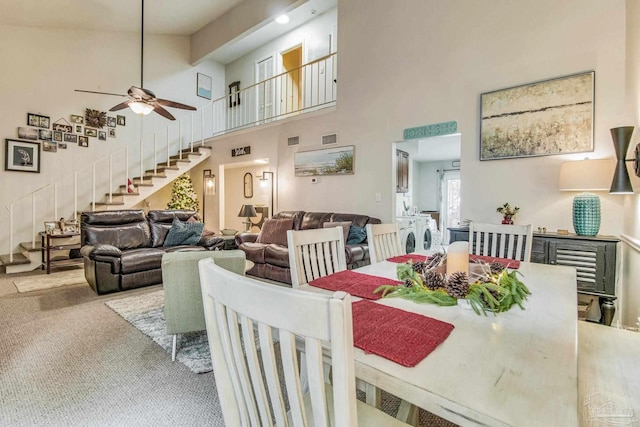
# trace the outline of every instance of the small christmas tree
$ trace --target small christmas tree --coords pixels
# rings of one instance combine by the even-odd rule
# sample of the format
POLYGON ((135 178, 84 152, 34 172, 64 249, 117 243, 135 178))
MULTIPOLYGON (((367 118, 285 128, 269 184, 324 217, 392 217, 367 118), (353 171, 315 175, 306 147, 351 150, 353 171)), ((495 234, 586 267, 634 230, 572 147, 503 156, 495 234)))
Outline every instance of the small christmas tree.
POLYGON ((171 200, 167 203, 167 209, 175 209, 173 210, 183 209, 198 210, 199 206, 199 202, 196 194, 194 190, 192 181, 188 174, 183 174, 176 179, 173 184, 171 200))

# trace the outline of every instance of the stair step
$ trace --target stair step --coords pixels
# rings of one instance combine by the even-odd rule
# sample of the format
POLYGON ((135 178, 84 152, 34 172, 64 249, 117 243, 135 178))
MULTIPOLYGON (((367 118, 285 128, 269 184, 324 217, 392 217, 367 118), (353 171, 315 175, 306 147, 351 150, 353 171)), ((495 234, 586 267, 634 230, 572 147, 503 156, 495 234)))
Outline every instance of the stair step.
POLYGON ((132 193, 126 192, 116 192, 114 193, 105 193, 105 196, 109 197, 110 194, 115 197, 126 196, 137 196, 141 195, 137 192, 130 192, 132 193))
POLYGON ((114 206, 125 205, 125 203, 123 202, 96 202, 95 205, 98 206, 114 206))
POLYGON ((40 237, 38 237, 35 242, 35 246, 31 241, 27 242, 22 242, 20 243, 20 247, 26 251, 30 252, 34 252, 41 251, 42 247, 40 237))
MULTIPOLYGON (((133 186, 136 187, 153 187, 153 183, 133 183, 133 186)), ((127 187, 128 186, 122 185, 120 185, 119 188, 123 189, 127 187)))
MULTIPOLYGON (((162 173, 154 173, 154 170, 146 170, 143 179, 148 180, 154 178, 166 178, 166 174, 162 173)), ((161 172, 164 170, 159 168, 158 168, 157 172, 161 172)), ((139 177, 137 177, 133 179, 139 179, 139 177)))
MULTIPOLYGON (((158 172, 163 171, 168 169, 171 170, 177 170, 180 168, 177 166, 166 166, 166 163, 162 163, 164 164, 158 164, 158 166, 156 169, 158 172)), ((144 172, 152 172, 155 170, 151 169, 146 171, 144 172)))
POLYGON ((0 261, 3 265, 7 266, 14 265, 29 264, 30 262, 29 258, 20 253, 14 253, 13 256, 13 260, 11 263, 10 258, 10 254, 0 255, 0 261))
MULTIPOLYGON (((183 150, 182 160, 183 159, 187 158, 184 156, 202 156, 202 153, 201 153, 197 151, 192 152, 183 150)), ((179 155, 174 155, 169 158, 173 160, 178 159, 179 159, 179 155)))
MULTIPOLYGON (((170 166, 177 165, 177 163, 190 163, 191 161, 191 160, 183 158, 184 159, 180 159, 176 158, 177 159, 171 159, 170 162, 170 166)), ((167 163, 166 162, 162 162, 157 165, 160 167, 166 167, 167 163)))

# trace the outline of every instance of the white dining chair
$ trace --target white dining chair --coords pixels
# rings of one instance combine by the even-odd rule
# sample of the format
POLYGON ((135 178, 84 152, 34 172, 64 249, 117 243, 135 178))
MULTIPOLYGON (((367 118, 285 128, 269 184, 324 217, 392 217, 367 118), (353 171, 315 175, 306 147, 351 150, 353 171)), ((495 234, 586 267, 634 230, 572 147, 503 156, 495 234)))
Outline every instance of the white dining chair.
POLYGON ((529 262, 531 257, 532 241, 532 225, 518 225, 492 224, 471 222, 469 226, 469 254, 497 257, 529 262))
POLYGON ((366 229, 370 260, 372 264, 379 262, 398 255, 405 255, 405 251, 402 247, 400 237, 399 228, 397 223, 388 223, 386 224, 366 224, 366 229))
POLYGON ((216 385, 225 424, 229 426, 283 426, 407 426, 383 412, 356 399, 355 386, 351 296, 341 291, 330 296, 270 285, 250 278, 232 273, 216 265, 210 258, 199 263, 206 324, 216 385), (295 342, 303 343, 310 392, 303 394, 295 342), (331 351, 330 363, 334 374, 332 385, 325 384, 323 370, 323 343, 329 344, 331 351), (279 359, 274 342, 277 336, 281 355, 279 359), (285 391, 290 410, 285 409, 285 391))
POLYGON ((287 237, 292 285, 293 289, 308 283, 313 280, 327 275, 346 270, 346 260, 343 231, 342 227, 302 230, 287 230, 287 237))

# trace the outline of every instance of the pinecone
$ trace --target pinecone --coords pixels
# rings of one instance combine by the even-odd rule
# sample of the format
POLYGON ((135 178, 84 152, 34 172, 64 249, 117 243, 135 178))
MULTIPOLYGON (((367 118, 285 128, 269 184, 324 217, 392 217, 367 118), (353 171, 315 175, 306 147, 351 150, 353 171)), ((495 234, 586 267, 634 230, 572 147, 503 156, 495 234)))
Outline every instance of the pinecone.
POLYGON ((444 288, 446 285, 445 279, 443 275, 430 270, 424 272, 423 281, 426 287, 431 290, 435 290, 440 288, 444 288))
POLYGON ((446 284, 446 290, 448 294, 456 298, 465 298, 468 292, 469 288, 469 284, 468 275, 464 272, 456 272, 451 274, 446 284))
POLYGON ((426 264, 429 268, 432 267, 438 266, 441 262, 444 256, 442 253, 437 253, 427 258, 427 260, 426 264))
POLYGON ((407 287, 412 287, 413 285, 413 281, 410 279, 405 279, 404 282, 404 286, 407 287))
POLYGON ((416 273, 422 274, 424 271, 427 263, 418 261, 412 264, 412 267, 413 271, 418 272, 416 273))
POLYGON ((489 265, 490 270, 492 274, 496 275, 501 273, 505 268, 502 263, 496 262, 491 262, 489 265))

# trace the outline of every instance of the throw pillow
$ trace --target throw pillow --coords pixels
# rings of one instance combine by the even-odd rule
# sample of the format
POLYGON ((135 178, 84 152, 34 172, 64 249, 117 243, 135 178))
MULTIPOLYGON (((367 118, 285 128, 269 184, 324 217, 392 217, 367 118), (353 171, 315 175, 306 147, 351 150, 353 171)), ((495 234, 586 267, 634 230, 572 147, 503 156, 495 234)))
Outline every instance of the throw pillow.
POLYGON ((361 243, 365 241, 367 237, 366 233, 366 229, 363 227, 353 226, 353 224, 350 228, 348 237, 346 243, 348 245, 353 245, 361 243))
POLYGON ((264 223, 256 240, 256 243, 275 243, 287 247, 287 231, 293 229, 293 219, 267 219, 264 223))
POLYGON ((190 245, 196 245, 200 239, 204 227, 204 223, 197 222, 185 223, 181 222, 178 218, 174 218, 171 226, 164 241, 163 246, 190 245))
POLYGON ((326 222, 323 224, 323 228, 329 228, 341 226, 343 228, 344 240, 345 245, 348 239, 348 238, 350 227, 352 223, 351 221, 345 221, 341 222, 326 222))

